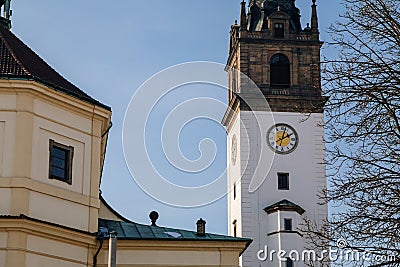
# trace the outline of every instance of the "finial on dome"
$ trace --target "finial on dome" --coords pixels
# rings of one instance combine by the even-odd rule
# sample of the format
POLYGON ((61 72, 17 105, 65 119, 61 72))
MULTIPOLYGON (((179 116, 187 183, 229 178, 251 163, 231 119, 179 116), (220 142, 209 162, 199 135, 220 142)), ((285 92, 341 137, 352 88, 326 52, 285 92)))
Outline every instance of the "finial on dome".
POLYGON ((153 211, 149 214, 149 218, 151 219, 152 226, 157 226, 156 221, 158 220, 159 216, 158 212, 154 211, 153 211))
POLYGON ((277 10, 279 13, 281 10, 281 9, 280 5, 278 5, 277 10))

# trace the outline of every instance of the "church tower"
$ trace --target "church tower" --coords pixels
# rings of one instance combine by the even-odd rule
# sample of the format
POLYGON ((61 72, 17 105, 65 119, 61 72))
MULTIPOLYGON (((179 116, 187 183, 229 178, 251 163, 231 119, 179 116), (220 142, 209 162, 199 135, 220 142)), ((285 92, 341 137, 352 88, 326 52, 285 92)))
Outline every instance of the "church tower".
POLYGON ((327 206, 320 205, 318 195, 322 189, 326 188, 324 132, 323 127, 323 108, 327 98, 322 95, 320 69, 320 50, 322 43, 319 38, 319 33, 316 0, 312 0, 311 21, 303 28, 300 21, 300 11, 295 4, 295 0, 251 0, 248 6, 242 1, 240 21, 231 26, 229 56, 226 69, 229 75, 229 107, 223 119, 223 124, 227 127, 228 161, 228 209, 228 227, 230 235, 251 238, 253 243, 242 256, 242 266, 254 267, 263 266, 304 266, 301 256, 306 247, 306 241, 299 228, 304 218, 310 219, 321 225, 328 212, 327 206), (259 102, 268 101, 269 109, 259 104, 253 104, 251 108, 244 100, 248 90, 244 81, 247 75, 261 90, 259 102), (258 125, 254 118, 254 112, 263 116, 272 116, 274 122, 258 125), (255 190, 249 190, 252 179, 263 181, 255 190), (267 171, 261 173, 256 171, 258 163, 268 165, 267 171), (293 249, 301 254, 299 260, 289 258, 297 254, 288 255, 293 249), (273 251, 285 250, 287 253, 279 258, 273 251), (271 155, 272 160, 268 163, 261 154, 271 155))

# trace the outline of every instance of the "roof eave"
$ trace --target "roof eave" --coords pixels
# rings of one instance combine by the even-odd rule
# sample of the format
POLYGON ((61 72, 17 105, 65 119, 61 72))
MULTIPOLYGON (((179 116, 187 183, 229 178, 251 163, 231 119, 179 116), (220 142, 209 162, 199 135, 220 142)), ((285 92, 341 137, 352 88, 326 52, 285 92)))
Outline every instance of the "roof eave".
POLYGON ((95 105, 107 110, 108 111, 112 111, 111 107, 108 106, 92 98, 88 97, 81 96, 70 91, 39 78, 40 77, 36 77, 29 75, 24 75, 4 74, 0 74, 0 79, 16 80, 20 80, 35 81, 52 89, 63 93, 73 97, 90 104, 95 105))

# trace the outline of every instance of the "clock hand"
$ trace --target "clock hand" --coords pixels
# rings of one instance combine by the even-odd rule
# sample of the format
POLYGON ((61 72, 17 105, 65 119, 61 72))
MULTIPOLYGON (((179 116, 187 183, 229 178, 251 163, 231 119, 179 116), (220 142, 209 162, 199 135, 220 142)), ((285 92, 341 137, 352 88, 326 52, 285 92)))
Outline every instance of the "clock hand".
POLYGON ((286 128, 285 126, 283 130, 283 134, 282 137, 277 141, 280 141, 279 146, 282 146, 282 143, 286 132, 286 128))
POLYGON ((289 138, 289 137, 293 135, 293 133, 289 134, 286 134, 288 135, 284 138, 283 139, 289 138))
POLYGON ((284 136, 282 137, 275 142, 277 142, 281 141, 293 135, 293 133, 289 134, 287 134, 287 136, 282 135, 284 136))
POLYGON ((278 146, 282 146, 282 143, 285 138, 286 140, 285 134, 287 134, 286 130, 286 126, 283 133, 283 134, 280 141, 280 145, 278 146))

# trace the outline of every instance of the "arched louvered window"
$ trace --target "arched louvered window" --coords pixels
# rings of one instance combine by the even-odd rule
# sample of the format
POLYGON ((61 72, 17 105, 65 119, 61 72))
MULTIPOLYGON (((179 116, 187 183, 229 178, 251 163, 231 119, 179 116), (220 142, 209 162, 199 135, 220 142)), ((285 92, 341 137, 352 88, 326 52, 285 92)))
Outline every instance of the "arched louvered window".
POLYGON ((271 57, 270 62, 270 86, 273 87, 290 87, 290 63, 288 58, 284 55, 279 53, 271 57))

